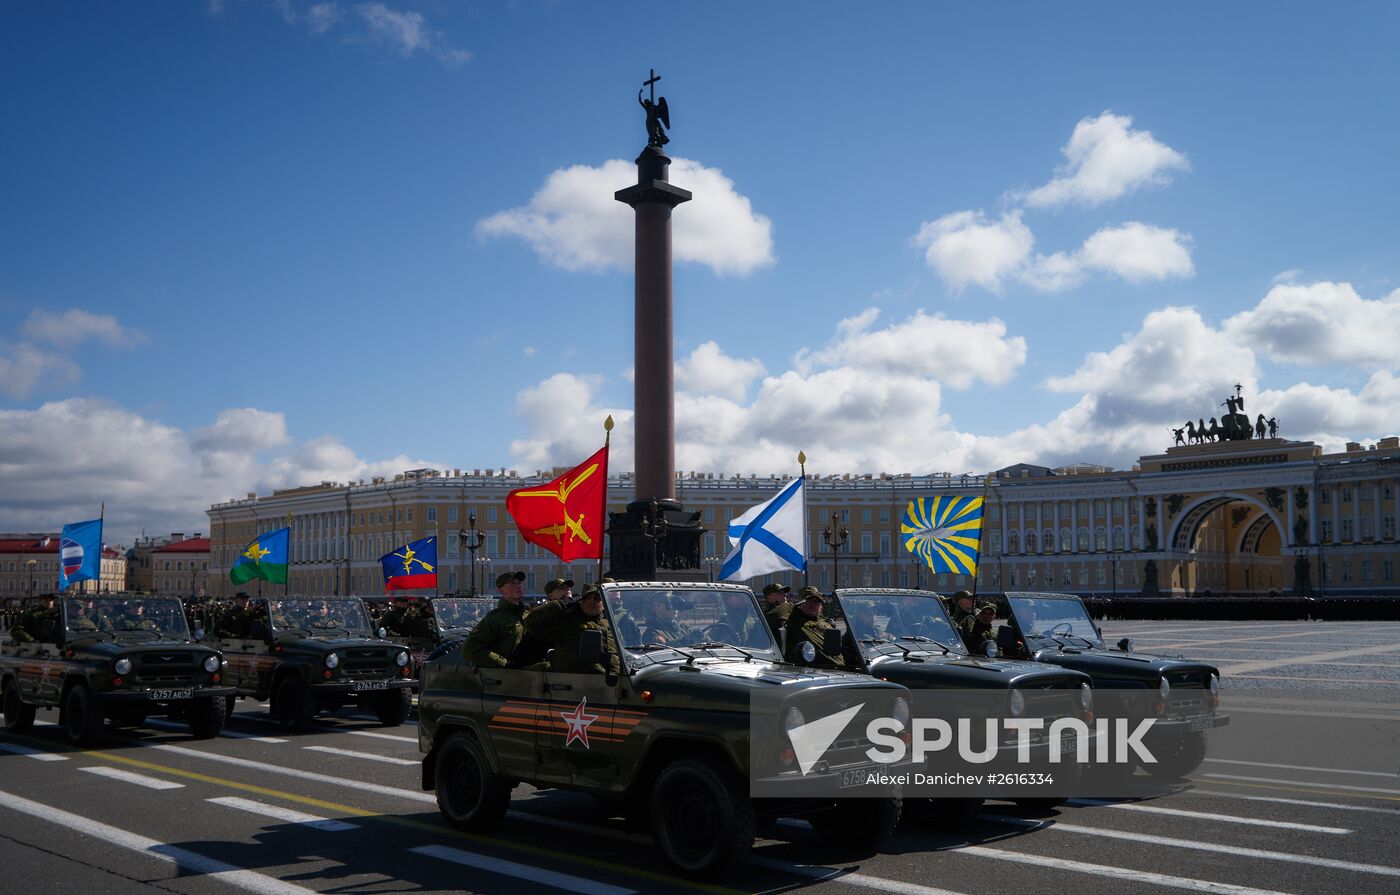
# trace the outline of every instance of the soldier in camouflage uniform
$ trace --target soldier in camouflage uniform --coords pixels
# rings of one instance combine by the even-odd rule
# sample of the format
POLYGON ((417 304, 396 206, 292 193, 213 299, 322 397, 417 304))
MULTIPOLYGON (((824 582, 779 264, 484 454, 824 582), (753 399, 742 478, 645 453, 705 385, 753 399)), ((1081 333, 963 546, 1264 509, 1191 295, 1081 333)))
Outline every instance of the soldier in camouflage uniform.
POLYGON ((773 583, 764 587, 762 592, 764 599, 763 613, 776 640, 780 631, 785 627, 792 613, 792 605, 788 600, 791 590, 788 585, 773 583))
POLYGON ((735 638, 731 643, 737 646, 746 646, 755 645, 755 630, 760 624, 757 618, 751 613, 751 599, 746 593, 736 592, 726 592, 724 596, 725 614, 720 624, 731 629, 735 638))
POLYGON ((495 608, 478 622, 464 641, 461 650, 462 654, 479 667, 507 667, 523 635, 522 620, 524 614, 523 593, 524 572, 503 572, 496 578, 496 586, 501 596, 495 608))
POLYGON ((954 605, 949 614, 956 631, 965 642, 969 641, 976 616, 974 609, 974 598, 970 591, 960 590, 954 594, 953 601, 954 605))
POLYGON ((822 615, 823 605, 822 595, 816 587, 807 586, 800 593, 800 600, 792 612, 787 624, 785 660, 789 663, 824 668, 840 669, 845 667, 845 661, 839 650, 834 656, 824 651, 825 631, 840 630, 822 615), (809 662, 802 655, 802 645, 810 642, 816 650, 816 657, 809 662))
MULTIPOLYGON (((641 646, 643 642, 640 625, 635 617, 623 604, 623 591, 615 591, 612 597, 611 604, 606 610, 612 618, 623 647, 636 646, 641 646)), ((604 578, 602 583, 609 583, 612 579, 604 578)))
POLYGON ((994 625, 996 608, 995 604, 988 602, 980 605, 971 627, 970 632, 965 638, 966 645, 971 652, 976 655, 985 655, 985 644, 989 642, 995 644, 996 640, 994 625))
POLYGON ((617 676, 620 672, 619 654, 609 626, 602 616, 603 598, 601 590, 596 585, 587 585, 578 601, 552 600, 527 614, 523 622, 527 635, 553 651, 549 667, 554 671, 566 673, 596 673, 617 676), (586 630, 599 630, 603 635, 603 655, 600 662, 586 665, 580 660, 578 652, 580 636, 586 630))
POLYGON ((688 626, 678 620, 676 614, 677 607, 673 601, 677 598, 668 593, 658 593, 652 596, 644 622, 646 629, 645 639, 647 642, 675 646, 680 645, 693 634, 688 626))

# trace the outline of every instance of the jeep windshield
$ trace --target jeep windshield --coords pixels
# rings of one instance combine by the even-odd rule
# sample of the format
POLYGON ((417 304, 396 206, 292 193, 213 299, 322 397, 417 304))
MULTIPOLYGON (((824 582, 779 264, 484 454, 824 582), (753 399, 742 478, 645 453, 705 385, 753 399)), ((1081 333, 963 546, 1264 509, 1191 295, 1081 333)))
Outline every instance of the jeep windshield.
POLYGON ((346 636, 369 637, 371 630, 365 609, 359 600, 302 598, 268 600, 272 631, 279 633, 303 633, 315 636, 346 636))
POLYGON ((1058 646, 1076 649, 1105 649, 1104 645, 1094 624, 1080 600, 1072 597, 1057 597, 1032 594, 1008 594, 1007 598, 1013 622, 1022 633, 1022 637, 1033 649, 1058 646))
POLYGON ((440 630, 461 629, 471 629, 494 607, 494 601, 485 599, 455 598, 437 598, 432 601, 433 612, 440 630))
POLYGON ((190 635, 182 605, 177 598, 147 597, 98 597, 94 598, 67 598, 63 600, 64 628, 75 635, 97 632, 120 636, 133 636, 147 639, 188 640, 190 635))
POLYGON ((916 652, 967 654, 962 639, 953 626, 939 597, 934 594, 895 593, 842 590, 838 596, 850 631, 867 659, 882 655, 916 652))
POLYGON ((761 614, 751 591, 744 589, 714 589, 699 586, 667 588, 607 588, 606 593, 609 613, 620 645, 631 657, 657 661, 670 661, 682 656, 688 658, 752 656, 771 661, 780 661, 769 626, 761 614))

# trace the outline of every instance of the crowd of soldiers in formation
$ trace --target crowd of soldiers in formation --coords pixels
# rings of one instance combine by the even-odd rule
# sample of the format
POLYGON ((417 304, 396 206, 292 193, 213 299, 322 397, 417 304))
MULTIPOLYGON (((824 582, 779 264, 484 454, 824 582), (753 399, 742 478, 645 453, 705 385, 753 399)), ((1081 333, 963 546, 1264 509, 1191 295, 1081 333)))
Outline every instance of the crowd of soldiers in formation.
MULTIPOLYGON (((120 631, 140 631, 159 632, 170 627, 171 619, 161 620, 155 617, 160 611, 159 607, 148 614, 147 604, 138 601, 119 607, 105 606, 92 599, 66 598, 69 602, 68 631, 76 632, 93 631, 112 633, 120 631)), ((46 636, 53 637, 43 630, 45 621, 51 621, 55 628, 62 622, 57 596, 45 595, 22 605, 6 605, 0 609, 0 639, 7 639, 20 644, 38 642, 46 636)))

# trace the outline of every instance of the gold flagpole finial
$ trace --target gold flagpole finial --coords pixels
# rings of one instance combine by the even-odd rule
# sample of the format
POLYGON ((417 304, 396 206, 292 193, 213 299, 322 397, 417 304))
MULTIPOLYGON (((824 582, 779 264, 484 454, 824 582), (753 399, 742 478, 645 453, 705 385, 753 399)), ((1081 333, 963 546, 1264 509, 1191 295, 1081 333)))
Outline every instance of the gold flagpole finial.
POLYGON ((614 421, 611 415, 608 415, 605 420, 603 425, 606 432, 611 432, 614 427, 614 421))
POLYGON ((805 452, 799 451, 797 458, 801 469, 801 473, 805 478, 805 465, 806 457, 805 452))

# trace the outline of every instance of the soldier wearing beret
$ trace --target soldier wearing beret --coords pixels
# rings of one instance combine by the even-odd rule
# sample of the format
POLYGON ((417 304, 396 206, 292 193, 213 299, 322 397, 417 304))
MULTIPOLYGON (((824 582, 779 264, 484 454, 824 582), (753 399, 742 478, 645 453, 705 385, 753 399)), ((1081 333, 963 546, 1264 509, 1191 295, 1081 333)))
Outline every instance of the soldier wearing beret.
POLYGON ((503 572, 496 578, 496 587, 500 595, 497 606, 478 622, 463 643, 461 651, 473 664, 482 667, 506 667, 520 643, 522 636, 523 601, 525 572, 503 572))
POLYGON ((786 651, 785 658, 788 663, 824 668, 840 669, 845 667, 845 661, 839 650, 833 655, 824 651, 826 631, 839 630, 823 614, 823 596, 816 587, 808 586, 799 591, 799 600, 786 625, 786 651), (815 650, 815 657, 809 661, 803 655, 802 646, 810 642, 815 650))
POLYGON ((620 673, 619 655, 609 626, 602 616, 604 602, 601 590, 595 585, 588 585, 577 602, 553 600, 528 613, 523 622, 527 636, 553 650, 549 668, 554 671, 565 673, 592 673, 616 675, 620 673), (582 631, 595 630, 602 632, 603 655, 598 663, 584 664, 577 653, 582 631))
POLYGON ((778 634, 787 624, 791 616, 793 607, 788 600, 791 590, 789 586, 782 584, 772 583, 765 586, 762 591, 764 599, 763 613, 772 631, 775 641, 778 637, 778 634))

